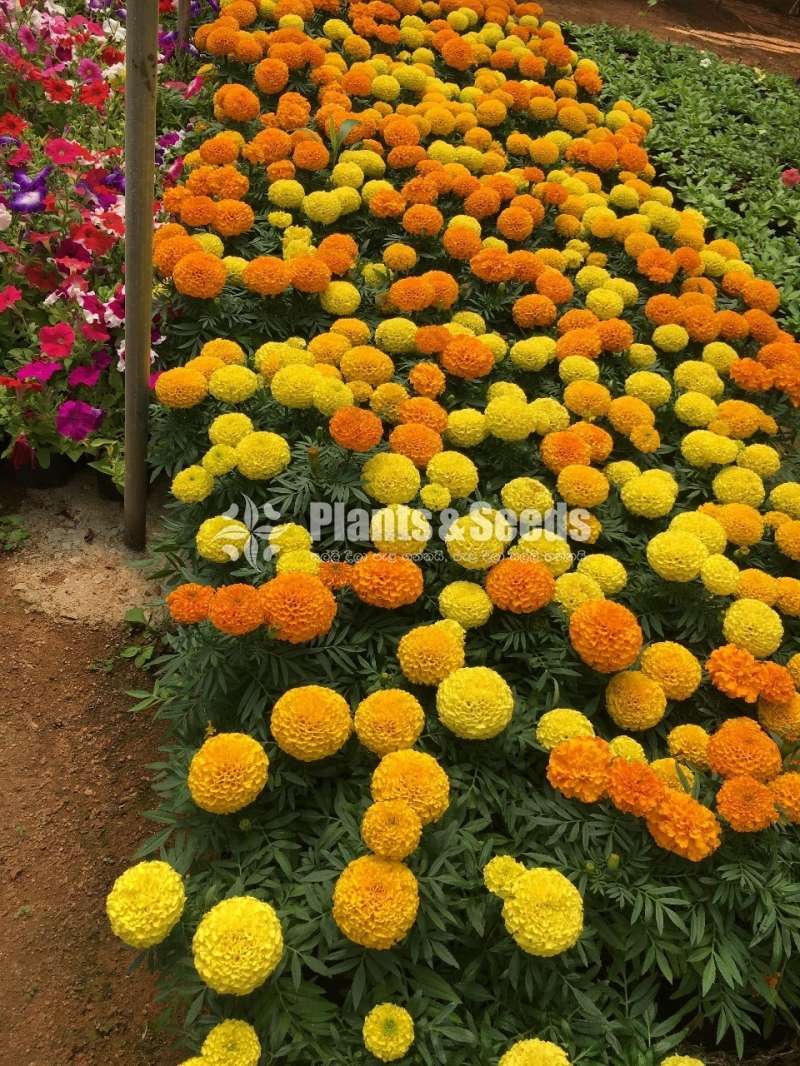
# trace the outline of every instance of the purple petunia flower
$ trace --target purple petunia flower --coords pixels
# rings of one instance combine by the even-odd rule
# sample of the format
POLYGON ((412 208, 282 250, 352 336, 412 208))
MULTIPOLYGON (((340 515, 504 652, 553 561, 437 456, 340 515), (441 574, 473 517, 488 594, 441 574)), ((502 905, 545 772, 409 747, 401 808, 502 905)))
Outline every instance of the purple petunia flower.
POLYGON ((63 368, 60 363, 41 360, 33 361, 19 368, 16 375, 18 380, 34 380, 42 383, 46 383, 57 373, 63 368))
POLYGON ((95 407, 83 401, 68 400, 63 402, 59 407, 56 414, 56 428, 61 435, 75 441, 84 440, 88 435, 96 430, 102 422, 104 417, 104 412, 102 408, 95 407))

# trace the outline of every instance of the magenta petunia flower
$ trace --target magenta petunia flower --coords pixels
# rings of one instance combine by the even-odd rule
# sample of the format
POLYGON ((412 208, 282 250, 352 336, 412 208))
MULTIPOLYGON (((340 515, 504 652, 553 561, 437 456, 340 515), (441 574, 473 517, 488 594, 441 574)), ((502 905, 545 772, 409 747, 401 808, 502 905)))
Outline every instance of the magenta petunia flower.
POLYGON ((101 368, 98 366, 79 366, 72 369, 69 373, 67 383, 69 387, 85 386, 92 387, 97 384, 101 374, 101 368))
POLYGON ((11 284, 0 290, 0 314, 12 306, 22 298, 22 291, 11 284))
POLYGON ((17 372, 17 378, 21 380, 34 380, 42 383, 46 383, 57 373, 63 369, 59 363, 41 360, 37 361, 33 361, 21 367, 17 372))
POLYGON ((88 435, 96 430, 102 422, 105 413, 102 409, 82 401, 69 400, 62 403, 59 407, 56 414, 56 427, 59 434, 75 441, 84 440, 88 435))
POLYGON ((75 334, 72 328, 66 323, 59 323, 53 326, 46 326, 41 328, 38 335, 42 353, 46 356, 53 359, 63 359, 69 356, 75 340, 75 334))

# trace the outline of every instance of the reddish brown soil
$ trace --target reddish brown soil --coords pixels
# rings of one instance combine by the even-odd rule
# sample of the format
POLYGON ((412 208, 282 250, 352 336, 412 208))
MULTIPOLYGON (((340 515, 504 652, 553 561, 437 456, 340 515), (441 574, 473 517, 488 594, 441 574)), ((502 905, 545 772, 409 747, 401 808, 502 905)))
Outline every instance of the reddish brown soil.
POLYGON ((150 1066, 164 1060, 153 1032, 152 983, 146 972, 125 975, 133 954, 110 936, 104 916, 104 895, 148 830, 140 815, 149 803, 145 765, 153 760, 158 737, 150 720, 130 716, 125 690, 143 683, 128 668, 111 674, 89 667, 113 657, 123 644, 123 632, 56 620, 27 608, 10 588, 5 572, 9 561, 0 557, 0 607, 7 647, 0 683, 0 1001, 0 1062, 22 1066, 150 1066))
POLYGON ((603 22, 649 32, 655 37, 715 52, 727 59, 754 65, 766 70, 783 72, 795 77, 800 77, 800 17, 787 15, 793 0, 776 0, 774 5, 733 0, 665 0, 650 8, 644 0, 540 0, 547 16, 559 21, 567 20, 587 24, 603 22))

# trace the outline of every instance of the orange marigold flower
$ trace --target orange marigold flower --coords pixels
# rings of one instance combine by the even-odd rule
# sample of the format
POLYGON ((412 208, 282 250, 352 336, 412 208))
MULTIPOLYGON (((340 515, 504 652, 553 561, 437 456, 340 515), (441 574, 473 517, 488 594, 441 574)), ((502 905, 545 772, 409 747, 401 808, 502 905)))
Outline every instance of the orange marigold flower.
POLYGON ((484 376, 494 368, 495 362, 492 350, 478 338, 464 335, 459 335, 452 338, 445 347, 441 354, 441 364, 447 372, 457 377, 469 380, 484 376))
POLYGON ((274 256, 259 256, 249 262, 242 272, 241 279, 245 286, 250 290, 264 296, 274 296, 284 291, 290 286, 290 273, 289 264, 274 256))
POLYGON ((615 758, 612 764, 609 777, 608 795, 617 810, 639 817, 646 817, 654 811, 666 793, 666 786, 656 773, 645 763, 629 761, 623 758, 615 758))
POLYGON ((555 580, 550 570, 544 564, 533 561, 509 558, 500 561, 488 573, 485 582, 486 591, 494 604, 500 609, 519 614, 533 613, 552 601, 555 593, 555 580))
POLYGON ((420 362, 413 367, 409 374, 408 380, 413 390, 419 395, 434 399, 444 391, 446 383, 445 376, 435 363, 420 362))
POLYGON ((221 293, 227 278, 227 271, 220 259, 202 250, 182 256, 175 265, 172 275, 177 290, 183 295, 203 299, 213 299, 221 293))
POLYGON ((470 271, 481 280, 492 283, 499 283, 511 280, 514 275, 514 267, 510 255, 501 248, 482 248, 470 258, 470 271))
POLYGON ((236 83, 226 83, 214 95, 214 105, 222 117, 237 122, 245 122, 253 120, 258 116, 260 109, 260 103, 256 94, 244 86, 236 83))
POLYGON ((406 399, 400 404, 398 412, 398 421, 403 424, 414 423, 426 426, 441 434, 446 429, 448 417, 446 410, 438 403, 426 397, 419 396, 406 399))
POLYGON ((264 623, 264 612, 262 600, 257 589, 248 584, 232 584, 218 588, 209 608, 208 618, 217 629, 229 635, 240 636, 253 631, 264 623))
POLYGON ((328 632, 336 613, 336 602, 329 588, 316 576, 298 572, 279 575, 258 588, 265 622, 278 640, 296 644, 311 640, 328 632))
MULTIPOLYGON (((781 702, 773 702, 765 695, 759 700, 758 709, 759 720, 764 728, 786 742, 794 743, 800 740, 800 697, 794 689, 794 684, 789 673, 789 679, 792 691, 789 698, 781 702)), ((774 666, 783 672, 790 673, 785 667, 764 663, 763 666, 774 666)))
POLYGON ((547 433, 542 439, 540 445, 540 454, 543 464, 554 473, 559 473, 566 467, 572 465, 591 465, 591 448, 581 435, 568 430, 547 433))
POLYGON ((221 236, 228 237, 240 235, 250 230, 254 222, 254 212, 248 204, 236 199, 222 199, 216 203, 212 226, 221 236))
MULTIPOLYGON (((198 243, 192 238, 185 234, 169 237, 156 245, 154 249, 153 261, 161 276, 171 276, 178 262, 185 256, 198 252, 198 243)), ((770 370, 764 372, 771 374, 770 370)))
POLYGON ((442 451, 443 447, 442 439, 440 434, 427 426, 417 423, 409 423, 399 425, 393 429, 388 438, 390 450, 406 456, 420 469, 424 469, 432 457, 442 451))
POLYGON ((343 275, 352 267, 358 257, 358 246, 353 238, 348 234, 334 233, 322 239, 317 248, 316 257, 327 264, 332 274, 337 275, 343 275))
POLYGON ((322 560, 318 574, 321 581, 329 588, 335 591, 349 586, 351 581, 352 564, 347 562, 322 560))
MULTIPOLYGON (((435 206, 424 204, 415 204, 404 211, 402 218, 402 225, 407 232, 420 236, 434 236, 439 233, 444 224, 444 219, 440 211, 435 206)), ((374 202, 375 196, 370 203, 374 202)))
MULTIPOLYGON (((785 709, 796 697, 796 691, 794 681, 790 672, 786 667, 776 663, 767 661, 759 663, 760 671, 760 698, 768 705, 776 705, 776 707, 785 709)), ((761 716, 761 704, 759 710, 759 716, 764 726, 772 732, 782 733, 780 729, 776 729, 761 716)), ((800 699, 797 709, 800 713, 800 699)), ((790 739, 800 739, 800 736, 790 739)))
POLYGON ((800 824, 800 772, 788 772, 773 778, 769 783, 769 787, 781 814, 792 824, 800 824))
POLYGON ((165 598, 172 620, 180 624, 196 624, 207 620, 209 609, 214 598, 214 588, 194 583, 186 583, 178 586, 165 598))
POLYGON ((749 774, 759 780, 768 780, 778 774, 781 768, 781 754, 775 742, 765 733, 753 718, 740 717, 726 720, 710 738, 708 748, 708 758, 711 769, 725 778, 749 774))
POLYGON ((259 89, 266 94, 276 94, 281 92, 287 85, 289 78, 289 68, 285 62, 278 58, 266 58, 257 64, 253 72, 254 79, 259 89))
POLYGON ((656 283, 669 284, 673 279, 676 272, 676 264, 672 253, 660 247, 645 250, 636 259, 637 270, 651 281, 656 283))
POLYGON ((595 327, 600 336, 604 352, 619 353, 626 351, 634 341, 634 333, 631 324, 623 319, 611 318, 597 323, 595 327))
POLYGON ((557 308, 555 304, 549 297, 538 294, 532 294, 518 298, 512 308, 512 316, 515 323, 522 328, 530 328, 536 326, 548 326, 553 324, 557 316, 557 308))
POLYGON ((642 631, 633 613, 622 605, 609 600, 596 600, 583 603, 573 611, 569 623, 569 636, 574 649, 583 662, 600 673, 612 673, 626 669, 637 659, 642 645, 642 631))
POLYGON ((424 310, 433 304, 435 297, 435 291, 433 285, 423 276, 414 276, 396 280, 388 289, 388 299, 394 307, 401 311, 407 312, 424 310))
POLYGON ((423 573, 419 566, 410 559, 403 556, 389 555, 378 553, 367 553, 353 566, 350 584, 361 601, 375 607, 394 609, 414 603, 422 595, 423 585, 423 573))
POLYGON ((706 661, 706 667, 715 688, 732 699, 740 699, 754 704, 761 692, 762 674, 759 663, 749 651, 731 644, 727 644, 714 650, 706 661))
POLYGON ((737 832, 756 832, 766 829, 778 820, 779 814, 775 806, 774 795, 768 786, 748 775, 727 778, 717 793, 716 802, 718 814, 737 832))
POLYGON ((701 861, 716 851, 720 844, 721 832, 718 820, 711 811, 688 794, 671 789, 667 789, 659 804, 647 819, 647 828, 656 844, 662 848, 694 862, 701 861))
POLYGON ((612 764, 612 756, 607 742, 599 737, 579 737, 559 743, 550 753, 547 768, 547 779, 552 786, 568 798, 574 798, 586 803, 596 802, 607 794, 612 764))
POLYGON ((291 284, 297 291, 308 293, 318 293, 324 291, 331 280, 331 271, 324 259, 316 255, 305 255, 290 259, 287 265, 291 284))
POLYGON ((333 440, 342 447, 352 451, 365 452, 376 446, 383 437, 383 424, 380 418, 371 411, 355 407, 345 407, 336 411, 329 421, 329 431, 333 440))

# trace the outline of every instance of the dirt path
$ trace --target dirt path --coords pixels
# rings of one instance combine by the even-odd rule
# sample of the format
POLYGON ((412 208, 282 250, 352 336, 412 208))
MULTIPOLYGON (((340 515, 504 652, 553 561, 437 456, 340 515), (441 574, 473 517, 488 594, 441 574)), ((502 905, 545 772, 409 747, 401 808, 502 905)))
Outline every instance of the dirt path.
MULTIPOLYGON (((585 24, 603 22, 649 32, 655 37, 715 52, 725 58, 761 67, 766 70, 783 72, 800 78, 800 17, 779 13, 780 5, 776 4, 777 10, 743 0, 665 0, 650 8, 644 0, 542 0, 546 16, 559 21, 567 20, 585 24)), ((783 0, 783 11, 789 11, 792 0, 783 0)))

